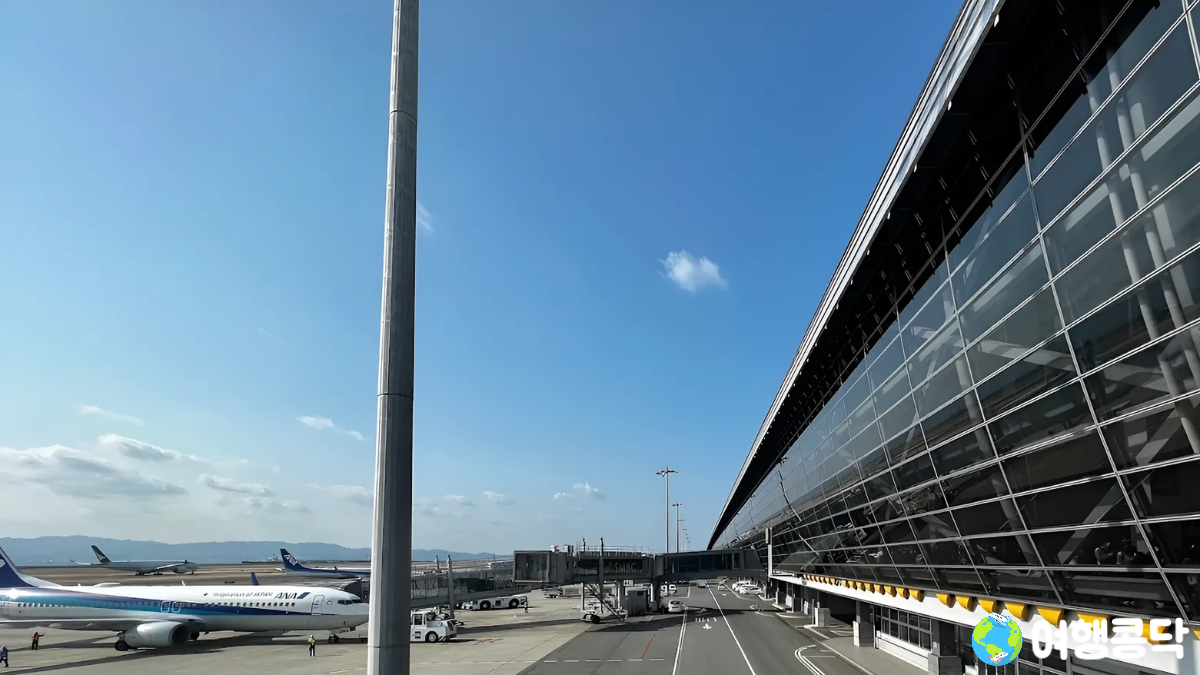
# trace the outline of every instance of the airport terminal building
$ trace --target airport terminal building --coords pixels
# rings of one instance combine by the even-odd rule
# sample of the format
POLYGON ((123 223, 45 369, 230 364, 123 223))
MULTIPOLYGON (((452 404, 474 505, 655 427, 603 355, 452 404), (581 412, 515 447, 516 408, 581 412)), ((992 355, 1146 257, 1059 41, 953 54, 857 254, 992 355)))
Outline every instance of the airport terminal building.
POLYGON ((858 640, 937 673, 1078 674, 1200 673, 1200 583, 1200 151, 1200 7, 1192 0, 966 0, 827 289, 718 519, 709 548, 754 547, 765 557, 776 599, 798 611, 822 609, 853 619, 858 640), (1104 635, 1106 657, 1087 658, 1099 635, 1061 635, 1069 650, 1039 659, 1029 640, 1040 624, 1124 618, 1183 618, 1181 658, 1166 643, 1122 656, 1104 635), (1014 616, 1026 639, 1018 660, 1001 668, 980 662, 971 650, 971 628, 990 611, 1014 616))

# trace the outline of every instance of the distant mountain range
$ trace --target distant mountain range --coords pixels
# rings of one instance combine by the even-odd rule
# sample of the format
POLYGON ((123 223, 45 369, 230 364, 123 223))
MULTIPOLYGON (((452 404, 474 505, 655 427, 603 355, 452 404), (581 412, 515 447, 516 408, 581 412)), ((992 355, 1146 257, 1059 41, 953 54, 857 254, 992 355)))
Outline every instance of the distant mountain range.
MULTIPOLYGON (((79 536, 47 536, 34 538, 0 538, 0 545, 16 564, 31 566, 68 564, 72 561, 91 563, 97 561, 89 546, 98 545, 112 560, 187 560, 200 563, 238 563, 245 560, 261 561, 273 556, 278 557, 280 548, 284 548, 301 560, 318 561, 364 561, 369 559, 370 548, 350 548, 328 543, 264 541, 207 542, 172 544, 149 541, 138 541, 79 536)), ((444 560, 448 554, 458 560, 493 558, 492 552, 468 553, 434 549, 417 549, 413 551, 413 561, 433 561, 436 557, 444 560)))

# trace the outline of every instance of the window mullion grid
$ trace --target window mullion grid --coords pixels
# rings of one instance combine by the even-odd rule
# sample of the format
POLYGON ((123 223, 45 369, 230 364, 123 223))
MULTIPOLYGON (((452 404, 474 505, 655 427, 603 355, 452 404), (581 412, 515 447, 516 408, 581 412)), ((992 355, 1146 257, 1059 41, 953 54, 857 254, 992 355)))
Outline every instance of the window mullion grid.
MULTIPOLYGON (((992 440, 988 414, 983 409, 983 403, 977 394, 974 398, 979 416, 979 423, 983 425, 976 429, 976 434, 982 434, 986 439, 992 458, 996 458, 996 467, 1004 481, 1004 487, 1008 492, 1006 498, 1012 507, 1021 526, 1021 533, 1015 534, 1015 536, 1028 538, 1028 544, 1033 551, 1033 555, 1037 557, 1037 565, 1042 568, 1045 574, 1045 563, 1042 559, 1042 553, 1033 542, 1032 538, 1025 533, 1029 528, 1025 521, 1025 515, 1021 511, 1013 497, 1013 486, 1008 483, 1008 474, 1004 471, 1004 467, 996 450, 996 445, 992 440)), ((954 509, 950 509, 950 518, 954 523, 954 527, 959 533, 958 542, 967 552, 967 559, 971 564, 985 590, 991 588, 974 560, 974 556, 966 548, 958 522, 954 517, 954 509)), ((972 383, 966 394, 977 393, 976 378, 971 367, 971 359, 967 357, 965 347, 962 351, 962 360, 966 367, 968 380, 972 383)), ((954 321, 958 323, 959 335, 962 335, 962 318, 954 290, 954 280, 950 278, 950 299, 954 305, 954 321)), ((1024 144, 1022 144, 1021 154, 1024 159, 1021 170, 1026 172, 1026 178, 1030 172, 1030 163, 1025 155, 1024 144)), ((934 465, 934 473, 940 473, 934 465)), ((1029 196, 1032 202, 1032 193, 1032 189, 1029 196)), ((968 400, 968 408, 970 408, 970 400, 968 400)), ((1058 595, 1057 588, 1054 595, 1058 595)), ((1043 251, 1043 258, 1046 252, 1043 251)), ((1055 585, 1051 585, 1053 590, 1055 585)), ((1039 289, 1038 293, 1043 292, 1039 289)), ((987 336, 983 335, 980 339, 987 336)), ((1062 600, 1061 596, 1057 598, 1062 600)))
MULTIPOLYGON (((1116 482, 1135 525, 1149 549, 1149 554, 1176 607, 1179 616, 1189 616, 1184 610, 1184 605, 1162 566, 1147 529, 1140 520, 1139 515, 1124 480, 1118 476, 1116 482)), ((1075 380, 1082 389, 1085 403, 1094 423, 1098 428, 1100 423, 1094 404, 1080 375, 1082 368, 1068 329, 1064 329, 1068 351, 1078 379, 1075 380)), ((1048 275, 1052 275, 1047 249, 1044 237, 1045 228, 1040 227, 1041 218, 1037 203, 1036 193, 1031 192, 1032 206, 1035 220, 1039 225, 1036 237, 1038 245, 1042 247, 1042 256, 1048 275)), ((1109 461, 1112 473, 1116 474, 1118 466, 1105 434, 1097 429, 1091 433, 1096 433, 1109 461)), ((1051 287, 1061 324, 1067 326, 1056 281, 1052 280, 1051 287)), ((1058 584, 1054 582, 1053 586, 1058 593, 1058 584)), ((1057 578, 1052 575, 1047 577, 1053 581, 1057 578)))

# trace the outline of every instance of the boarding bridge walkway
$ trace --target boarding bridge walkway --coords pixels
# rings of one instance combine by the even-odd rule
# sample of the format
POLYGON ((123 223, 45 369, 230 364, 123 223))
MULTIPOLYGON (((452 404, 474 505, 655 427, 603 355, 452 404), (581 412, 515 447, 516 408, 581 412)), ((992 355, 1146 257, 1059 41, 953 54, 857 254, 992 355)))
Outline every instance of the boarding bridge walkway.
POLYGON ((586 583, 625 581, 656 584, 710 579, 721 576, 742 577, 760 577, 766 574, 758 554, 753 549, 721 550, 659 554, 624 551, 603 551, 596 549, 569 549, 570 550, 522 551, 514 552, 514 580, 517 585, 529 587, 544 587, 586 583))
MULTIPOLYGON (((412 575, 411 580, 411 608, 417 609, 441 606, 450 603, 449 580, 452 575, 454 587, 453 600, 456 604, 474 600, 487 600, 521 593, 525 589, 514 582, 513 568, 510 561, 507 565, 500 565, 484 570, 479 569, 448 572, 444 570, 412 575)), ((341 589, 370 601, 370 581, 353 579, 338 584, 341 589)), ((330 582, 322 581, 324 585, 330 582)))
MULTIPOLYGON (((455 603, 509 596, 533 589, 576 584, 593 584, 625 581, 643 583, 678 583, 725 576, 748 578, 765 576, 765 571, 756 552, 751 549, 658 554, 626 551, 601 551, 597 549, 568 550, 515 551, 513 561, 483 570, 443 571, 414 575, 411 580, 411 605, 413 609, 442 606, 450 603, 449 578, 453 577, 455 603)), ((369 600, 369 581, 347 581, 344 589, 369 600)))

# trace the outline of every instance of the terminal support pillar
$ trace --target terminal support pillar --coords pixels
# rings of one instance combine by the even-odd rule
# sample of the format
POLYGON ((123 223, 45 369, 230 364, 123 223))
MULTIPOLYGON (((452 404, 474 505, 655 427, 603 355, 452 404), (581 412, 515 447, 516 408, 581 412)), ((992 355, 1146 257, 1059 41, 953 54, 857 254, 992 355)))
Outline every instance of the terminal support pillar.
POLYGON ((853 627, 854 633, 854 645, 858 647, 875 647, 874 634, 874 623, 873 606, 869 603, 857 600, 856 605, 855 619, 853 627))
POLYGON ((369 616, 367 675, 408 675, 410 671, 409 637, 411 621, 412 497, 414 364, 416 219, 418 28, 419 0, 394 0, 389 115, 388 163, 386 181, 384 259, 383 267, 372 556, 372 589, 369 616))
POLYGON ((957 652, 957 641, 956 628, 954 624, 933 618, 931 622, 931 649, 928 659, 927 675, 958 675, 963 672, 961 660, 957 652))

